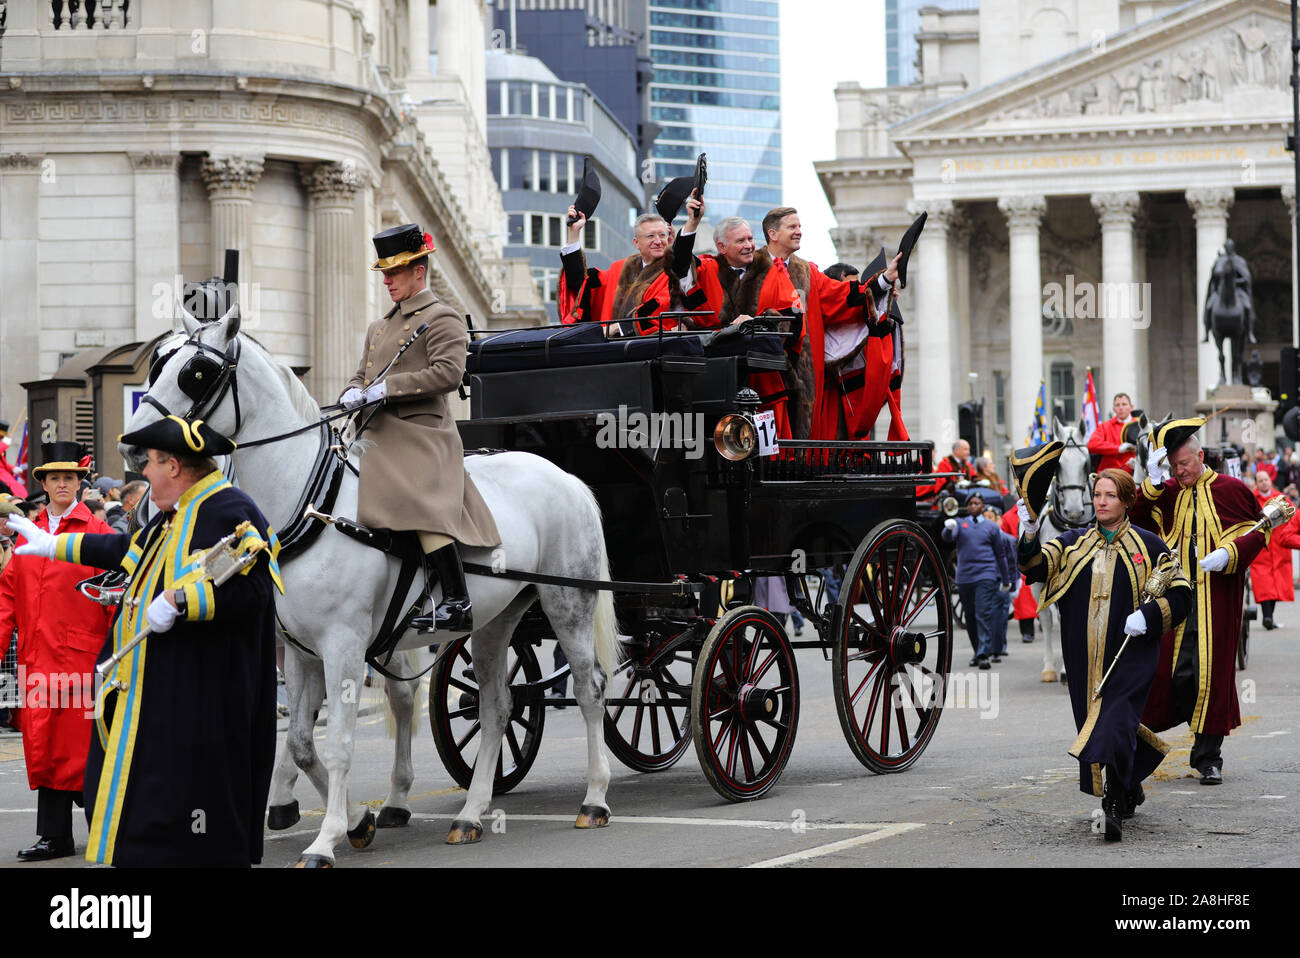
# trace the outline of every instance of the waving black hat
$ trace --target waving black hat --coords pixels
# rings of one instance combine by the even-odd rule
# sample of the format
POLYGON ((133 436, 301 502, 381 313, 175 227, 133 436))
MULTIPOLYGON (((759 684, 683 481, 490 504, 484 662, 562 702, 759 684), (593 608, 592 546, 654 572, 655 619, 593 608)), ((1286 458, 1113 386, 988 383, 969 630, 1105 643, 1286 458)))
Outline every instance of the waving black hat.
POLYGON ((187 421, 175 415, 170 415, 135 431, 119 436, 119 442, 144 449, 154 449, 173 453, 212 457, 231 454, 237 446, 234 442, 210 427, 202 420, 187 421))
POLYGON ((1017 450, 1012 454, 1010 462, 1015 484, 1019 495, 1024 501, 1029 511, 1031 520, 1037 521, 1041 515, 1047 502, 1049 488, 1059 466, 1059 458, 1064 448, 1064 442, 1052 441, 1047 443, 1017 450))
POLYGON ((602 186, 590 156, 585 156, 584 161, 583 173, 580 188, 573 204, 578 213, 590 220, 601 198, 602 186))
POLYGON ((670 180, 661 190, 655 200, 656 211, 663 217, 666 222, 671 223, 693 192, 697 193, 698 198, 702 199, 707 178, 707 155, 702 153, 697 156, 696 170, 691 176, 679 177, 670 180))
POLYGON ((1171 418, 1152 427, 1151 432, 1153 438, 1150 443, 1152 449, 1157 449, 1163 447, 1170 456, 1206 424, 1207 419, 1202 416, 1180 419, 1171 418))

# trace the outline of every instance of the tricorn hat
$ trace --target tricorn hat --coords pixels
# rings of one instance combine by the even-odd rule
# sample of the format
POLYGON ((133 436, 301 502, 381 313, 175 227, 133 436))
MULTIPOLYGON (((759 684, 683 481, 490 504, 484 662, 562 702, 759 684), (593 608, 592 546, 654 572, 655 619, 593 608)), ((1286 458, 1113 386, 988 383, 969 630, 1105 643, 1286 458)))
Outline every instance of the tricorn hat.
POLYGON ((912 251, 923 229, 928 218, 928 212, 922 212, 913 222, 905 232, 899 244, 899 250, 901 257, 898 266, 898 280, 900 288, 906 288, 907 282, 907 266, 912 251))
POLYGON ((434 252, 436 248, 430 234, 422 232, 417 224, 405 224, 376 234, 371 238, 378 258, 371 268, 373 270, 386 270, 407 265, 434 252))
POLYGON ((1138 440, 1141 434, 1141 427, 1139 421, 1135 420, 1124 425, 1121 431, 1121 442, 1130 444, 1136 446, 1138 440))
POLYGON ((1042 513, 1047 501, 1049 488, 1058 468, 1060 456, 1065 446, 1062 441, 1052 441, 1047 443, 1017 450, 1012 454, 1010 462, 1017 491, 1027 506, 1031 520, 1037 521, 1042 513))
POLYGON ((702 199, 705 185, 707 181, 707 161, 706 154, 702 153, 697 156, 696 170, 691 176, 679 177, 670 180, 660 191, 655 200, 656 211, 663 217, 666 222, 671 223, 693 192, 698 192, 698 197, 702 199))
POLYGON ((170 415, 135 431, 119 436, 119 443, 146 449, 155 449, 167 452, 215 457, 230 454, 236 448, 236 444, 210 427, 202 420, 187 421, 175 415, 170 415))
POLYGON ((1181 419, 1169 419, 1151 427, 1150 448, 1155 449, 1163 447, 1170 456, 1207 423, 1206 417, 1193 417, 1181 419))
POLYGON ((602 185, 591 158, 587 155, 584 159, 582 179, 578 193, 573 204, 576 211, 589 221, 600 201, 602 190, 602 185))
POLYGON ((49 472, 74 472, 83 477, 90 473, 89 458, 80 442, 71 441, 56 441, 41 444, 42 464, 34 468, 30 474, 39 481, 49 472))

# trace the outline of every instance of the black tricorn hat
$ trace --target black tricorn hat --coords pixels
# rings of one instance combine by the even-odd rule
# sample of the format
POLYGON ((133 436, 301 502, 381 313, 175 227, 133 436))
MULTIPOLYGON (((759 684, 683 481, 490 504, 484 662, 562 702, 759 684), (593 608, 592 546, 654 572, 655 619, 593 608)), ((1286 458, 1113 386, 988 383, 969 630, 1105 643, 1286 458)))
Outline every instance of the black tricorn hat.
MULTIPOLYGON (((884 271, 888 265, 888 259, 885 249, 882 247, 877 255, 864 269, 860 275, 864 283, 870 280, 870 278, 884 271)), ((889 314, 891 319, 901 323, 903 319, 895 296, 890 301, 889 314)), ((873 290, 873 297, 877 291, 873 290)))
POLYGON ((1181 419, 1169 419, 1152 427, 1150 445, 1152 449, 1164 448, 1167 455, 1171 455, 1205 425, 1208 420, 1204 417, 1192 417, 1181 419))
POLYGON ((702 200, 707 179, 707 155, 702 153, 697 156, 696 170, 691 176, 679 177, 670 180, 661 190, 655 200, 656 211, 670 224, 694 191, 702 200))
POLYGON ((1031 520, 1037 521, 1043 511, 1047 501, 1049 488, 1058 468, 1060 456, 1065 444, 1060 441, 1052 441, 1047 443, 1017 450, 1011 456, 1010 463, 1017 491, 1027 506, 1031 520))
POLYGON ((73 441, 57 441, 41 444, 42 464, 34 468, 30 474, 39 481, 46 472, 74 472, 84 477, 90 473, 89 464, 82 464, 88 457, 81 443, 73 441))
POLYGON ((907 265, 912 251, 918 238, 921 233, 928 218, 928 212, 922 212, 908 228, 899 244, 899 250, 901 254, 898 267, 898 280, 900 288, 906 288, 907 282, 907 265))
POLYGON ((602 190, 602 185, 590 156, 585 156, 584 161, 583 172, 581 184, 573 205, 577 211, 589 221, 600 201, 602 190))
POLYGON ((170 415, 135 431, 118 437, 120 443, 144 449, 155 449, 172 453, 199 455, 212 457, 230 454, 236 448, 236 444, 210 427, 202 420, 187 421, 175 415, 170 415))
POLYGON ((435 247, 431 235, 421 231, 417 224, 406 224, 376 233, 372 239, 378 258, 371 268, 373 270, 386 270, 406 265, 435 251, 435 247))
POLYGON ((1136 446, 1138 439, 1141 434, 1141 426, 1137 419, 1128 423, 1122 428, 1121 435, 1121 442, 1130 444, 1136 446))

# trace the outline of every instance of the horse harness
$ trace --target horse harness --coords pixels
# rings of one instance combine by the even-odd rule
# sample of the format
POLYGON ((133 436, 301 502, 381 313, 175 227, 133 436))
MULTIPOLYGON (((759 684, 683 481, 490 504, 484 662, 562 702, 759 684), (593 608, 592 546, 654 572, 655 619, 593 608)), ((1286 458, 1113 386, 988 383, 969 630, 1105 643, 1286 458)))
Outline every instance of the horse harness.
MULTIPOLYGON (((1053 478, 1049 501, 1048 513, 1052 518, 1054 526, 1058 524, 1064 528, 1074 529, 1083 528, 1095 521, 1095 510, 1091 501, 1091 485, 1059 484, 1059 473, 1053 478), (1067 519, 1064 514, 1061 503, 1062 492, 1079 490, 1091 513, 1091 517, 1077 522, 1067 519)), ((1065 450, 1076 449, 1088 456, 1088 450, 1071 434, 1065 441, 1065 450)))

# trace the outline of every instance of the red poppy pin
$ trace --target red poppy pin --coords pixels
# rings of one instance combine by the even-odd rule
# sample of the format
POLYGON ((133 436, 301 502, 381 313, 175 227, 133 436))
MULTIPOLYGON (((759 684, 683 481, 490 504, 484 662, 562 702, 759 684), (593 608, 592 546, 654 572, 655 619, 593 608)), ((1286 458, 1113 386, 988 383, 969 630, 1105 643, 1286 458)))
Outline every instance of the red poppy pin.
POLYGON ((1142 556, 1139 554, 1134 554, 1132 557, 1135 563, 1141 563, 1144 561, 1142 556))
POLYGON ((424 243, 427 249, 431 251, 435 249, 433 239, 430 233, 426 232, 423 236, 424 243))

